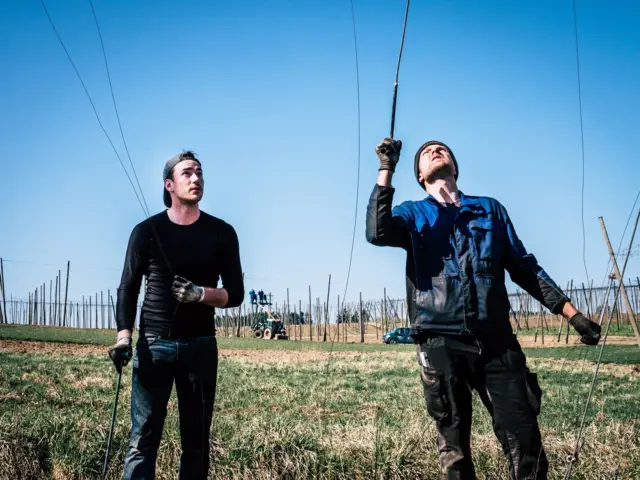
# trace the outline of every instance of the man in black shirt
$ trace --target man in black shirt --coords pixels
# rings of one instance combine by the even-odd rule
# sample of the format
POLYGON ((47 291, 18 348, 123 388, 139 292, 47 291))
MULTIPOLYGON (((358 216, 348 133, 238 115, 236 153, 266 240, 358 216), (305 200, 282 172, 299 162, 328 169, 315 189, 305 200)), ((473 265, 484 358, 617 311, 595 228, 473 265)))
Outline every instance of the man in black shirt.
POLYGON ((228 308, 240 305, 244 296, 244 290, 237 235, 232 226, 200 210, 198 204, 203 195, 204 183, 201 165, 194 153, 189 151, 177 155, 167 162, 164 169, 164 203, 169 209, 138 224, 131 233, 118 294, 116 316, 118 331, 116 344, 108 353, 119 371, 131 355, 131 333, 134 327, 138 296, 143 276, 146 277, 144 298, 140 316, 140 331, 133 364, 131 405, 132 429, 124 470, 124 479, 151 479, 155 477, 155 465, 169 398, 175 381, 178 400, 182 453, 180 461, 180 479, 206 479, 209 465, 209 436, 215 395, 218 357, 214 321, 215 307, 228 308), (223 288, 216 288, 221 276, 223 288))

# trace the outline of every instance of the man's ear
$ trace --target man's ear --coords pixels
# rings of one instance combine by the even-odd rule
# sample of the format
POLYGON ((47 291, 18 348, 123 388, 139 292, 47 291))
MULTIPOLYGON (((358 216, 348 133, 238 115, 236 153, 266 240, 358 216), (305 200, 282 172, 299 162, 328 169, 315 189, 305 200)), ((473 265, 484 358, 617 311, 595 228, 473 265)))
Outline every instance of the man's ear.
POLYGON ((174 190, 173 185, 173 183, 171 179, 165 179, 164 182, 165 189, 170 192, 171 192, 174 190))

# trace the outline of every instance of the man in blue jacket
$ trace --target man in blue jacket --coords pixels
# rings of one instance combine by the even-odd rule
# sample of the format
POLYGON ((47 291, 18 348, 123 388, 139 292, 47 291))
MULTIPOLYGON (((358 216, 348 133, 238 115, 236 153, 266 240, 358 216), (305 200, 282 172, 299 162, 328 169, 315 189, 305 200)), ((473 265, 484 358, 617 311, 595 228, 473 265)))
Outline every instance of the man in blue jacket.
POLYGON ((542 393, 535 374, 526 367, 526 360, 509 322, 510 305, 505 283, 505 270, 509 272, 511 279, 555 314, 562 314, 581 336, 581 342, 596 346, 600 337, 600 326, 584 317, 526 249, 518 237, 505 208, 496 199, 464 195, 457 187, 458 163, 450 148, 441 142, 431 141, 422 145, 415 155, 414 168, 416 179, 429 195, 423 200, 405 202, 392 208, 394 190, 391 183, 402 145, 400 141, 386 138, 376 149, 380 164, 378 179, 367 208, 366 240, 374 245, 399 247, 407 250, 406 280, 412 339, 416 342, 428 414, 437 422, 440 465, 445 479, 476 479, 470 447, 472 389, 476 390, 493 419, 494 431, 508 459, 510 479, 546 479, 548 466, 537 421, 542 393))

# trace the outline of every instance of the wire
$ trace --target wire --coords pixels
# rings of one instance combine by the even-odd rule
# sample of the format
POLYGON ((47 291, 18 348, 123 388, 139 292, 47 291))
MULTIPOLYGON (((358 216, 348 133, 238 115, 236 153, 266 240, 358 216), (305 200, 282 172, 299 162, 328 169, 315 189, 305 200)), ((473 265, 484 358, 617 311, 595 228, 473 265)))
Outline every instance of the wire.
MULTIPOLYGON (((80 74, 56 28, 43 0, 40 0, 43 9, 62 47, 78 78, 93 109, 94 114, 102 131, 108 140, 125 173, 130 184, 133 189, 139 204, 145 216, 150 222, 152 228, 157 241, 158 248, 166 264, 172 275, 176 275, 161 244, 158 234, 148 212, 145 209, 146 201, 142 202, 139 196, 145 197, 141 189, 140 196, 121 158, 110 137, 106 131, 101 121, 93 101, 80 74)), ((174 312, 174 316, 180 304, 179 301, 174 312)))
MULTIPOLYGON (((104 61, 107 74, 110 91, 117 121, 119 129, 124 146, 127 155, 139 190, 142 194, 142 189, 134 166, 128 148, 124 135, 115 98, 105 49, 97 17, 92 0, 89 0, 100 42, 103 54, 104 61)), ((150 212, 143 194, 142 197, 146 211, 146 215, 150 217, 150 212)))
POLYGON ((353 257, 357 225, 359 198, 360 181, 361 161, 361 114, 360 91, 359 65, 355 14, 353 0, 350 0, 352 18, 354 41, 356 72, 357 107, 358 154, 357 167, 356 199, 355 206, 355 210, 353 230, 348 270, 343 297, 345 301, 349 283, 353 257))
POLYGON ((576 60, 577 70, 578 88, 579 110, 580 121, 581 141, 582 163, 582 176, 581 199, 582 242, 583 263, 588 285, 590 281, 586 260, 586 236, 584 216, 584 203, 585 181, 585 154, 584 139, 583 116, 582 106, 581 83, 579 52, 578 35, 576 1, 573 0, 574 29, 575 35, 576 60))
POLYGON ((396 110, 397 94, 399 74, 400 66, 404 43, 405 36, 408 17, 409 12, 410 0, 407 0, 403 29, 401 43, 395 77, 394 88, 393 100, 392 105, 392 113, 390 133, 390 138, 394 138, 395 116, 396 110))
POLYGON ((63 49, 77 76, 90 103, 97 121, 118 159, 133 189, 137 199, 144 213, 146 214, 145 209, 131 178, 123 163, 121 158, 112 141, 105 129, 98 114, 94 103, 82 78, 65 45, 55 26, 55 25, 49 13, 43 0, 39 0, 59 42, 63 49))

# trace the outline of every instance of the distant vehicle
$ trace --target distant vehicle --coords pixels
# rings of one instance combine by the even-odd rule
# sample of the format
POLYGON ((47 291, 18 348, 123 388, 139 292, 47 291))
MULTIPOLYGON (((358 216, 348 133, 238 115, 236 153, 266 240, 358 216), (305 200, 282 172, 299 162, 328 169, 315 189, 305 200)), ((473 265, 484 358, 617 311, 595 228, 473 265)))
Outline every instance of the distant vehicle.
POLYGON ((398 327, 389 332, 385 334, 382 338, 383 343, 390 344, 396 344, 400 343, 407 344, 412 344, 414 343, 413 339, 409 335, 410 329, 405 327, 398 327))
POLYGON ((253 334, 255 338, 272 339, 278 339, 287 340, 288 338, 285 327, 281 321, 273 320, 267 320, 256 323, 252 328, 253 334))

